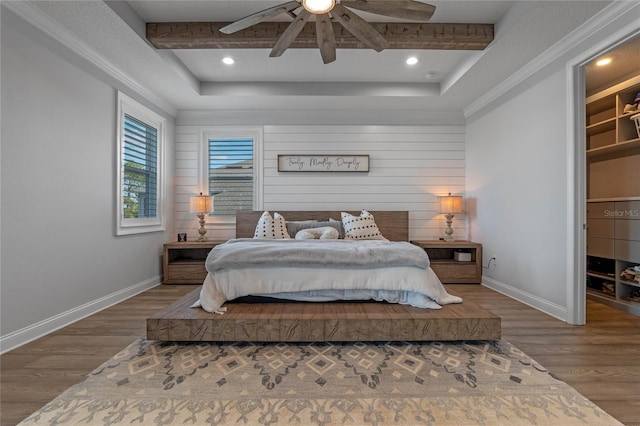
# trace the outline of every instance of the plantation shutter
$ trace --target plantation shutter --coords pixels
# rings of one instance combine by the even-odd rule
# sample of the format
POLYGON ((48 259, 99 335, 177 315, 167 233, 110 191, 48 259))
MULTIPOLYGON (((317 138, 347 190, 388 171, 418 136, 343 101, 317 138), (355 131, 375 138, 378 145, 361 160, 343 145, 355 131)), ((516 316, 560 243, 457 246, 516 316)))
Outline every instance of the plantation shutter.
POLYGON ((157 168, 158 148, 158 130, 154 127, 147 124, 125 113, 124 126, 124 154, 123 205, 123 218, 151 218, 157 216, 158 172, 157 168))
POLYGON ((209 193, 215 196, 214 203, 214 215, 235 215, 237 210, 253 210, 253 138, 225 138, 223 139, 209 139, 208 143, 209 185, 209 193))

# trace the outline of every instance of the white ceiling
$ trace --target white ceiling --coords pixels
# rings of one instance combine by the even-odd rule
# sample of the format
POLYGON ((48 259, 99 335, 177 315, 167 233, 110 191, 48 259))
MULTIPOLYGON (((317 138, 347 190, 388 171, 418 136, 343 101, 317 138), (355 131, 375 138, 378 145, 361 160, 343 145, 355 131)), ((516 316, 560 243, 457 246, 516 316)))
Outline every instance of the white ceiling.
MULTIPOLYGON (((336 63, 324 65, 317 49, 288 49, 281 58, 268 58, 269 49, 215 50, 156 50, 144 38, 145 22, 201 21, 232 21, 285 1, 216 0, 196 1, 185 0, 95 1, 36 1, 30 3, 119 70, 178 110, 219 109, 312 109, 335 108, 337 99, 341 108, 377 109, 388 108, 431 111, 460 111, 553 45, 608 5, 611 1, 483 1, 433 1, 436 11, 431 22, 495 23, 495 40, 485 51, 388 50, 378 53, 371 50, 338 50, 336 63), (233 56, 237 63, 230 67, 221 63, 222 56, 233 56), (419 57, 418 65, 409 66, 403 62, 409 56, 419 57)), ((364 15, 368 20, 392 21, 388 18, 364 15)), ((291 19, 284 15, 277 20, 291 19)))
MULTIPOLYGON (((214 21, 220 22, 233 21, 264 9, 286 2, 286 0, 208 0, 202 1, 184 0, 164 1, 132 0, 128 2, 140 16, 149 22, 165 22, 178 21, 191 22, 214 21)), ((437 1, 417 0, 422 2, 436 5, 436 11, 431 22, 455 22, 488 23, 497 22, 513 2, 496 0, 497 1, 455 0, 437 1)), ((384 17, 357 12, 362 16, 370 20, 381 22, 391 22, 393 18, 384 17)), ((291 21, 285 14, 273 19, 273 21, 291 21)))
MULTIPOLYGON (((389 50, 381 54, 372 50, 350 49, 338 49, 336 62, 323 65, 317 49, 291 49, 286 51, 283 58, 268 58, 269 50, 251 49, 232 50, 175 50, 175 54, 194 74, 201 81, 272 81, 285 82, 289 81, 338 82, 438 82, 452 70, 470 52, 458 51, 407 51, 389 50), (238 63, 232 67, 220 66, 220 60, 226 56, 232 56, 238 63), (420 58, 420 65, 411 67, 404 64, 408 55, 420 58)), ((247 0, 215 1, 128 1, 130 5, 145 22, 192 22, 205 21, 230 22, 269 7, 282 3, 286 0, 266 1, 253 1, 247 0)), ((438 8, 431 22, 495 23, 513 3, 508 1, 484 2, 491 3, 491 7, 477 8, 470 7, 471 1, 450 1, 447 8, 438 8)), ((402 20, 361 12, 356 12, 370 22, 401 22, 402 20)), ((271 20, 287 22, 293 20, 283 13, 271 20)))

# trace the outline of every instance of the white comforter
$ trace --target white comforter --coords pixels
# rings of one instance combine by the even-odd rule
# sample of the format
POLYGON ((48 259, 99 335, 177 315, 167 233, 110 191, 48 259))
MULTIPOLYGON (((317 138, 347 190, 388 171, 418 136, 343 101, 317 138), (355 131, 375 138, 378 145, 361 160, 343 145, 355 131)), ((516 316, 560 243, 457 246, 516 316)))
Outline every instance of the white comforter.
MULTIPOLYGON (((444 304, 461 303, 463 299, 448 294, 427 262, 418 266, 403 266, 395 259, 390 267, 383 264, 378 260, 386 256, 376 254, 377 247, 384 251, 391 247, 400 251, 407 250, 407 257, 415 256, 417 247, 407 243, 371 241, 339 241, 338 246, 346 258, 351 250, 359 257, 364 253, 377 260, 373 265, 363 267, 361 259, 351 266, 342 262, 338 265, 323 264, 319 265, 294 265, 281 260, 267 265, 263 261, 252 264, 235 262, 222 267, 218 259, 228 255, 232 249, 238 257, 243 245, 249 253, 254 253, 262 246, 273 246, 273 241, 248 239, 244 240, 232 240, 227 244, 217 246, 209 255, 206 262, 208 273, 201 290, 200 299, 194 306, 200 306, 209 312, 221 312, 222 305, 228 300, 250 295, 265 296, 304 301, 359 300, 375 300, 406 304, 423 308, 438 309, 444 304)), ((303 241, 299 240, 281 241, 275 244, 312 252, 320 247, 326 248, 331 245, 315 240, 303 241)))

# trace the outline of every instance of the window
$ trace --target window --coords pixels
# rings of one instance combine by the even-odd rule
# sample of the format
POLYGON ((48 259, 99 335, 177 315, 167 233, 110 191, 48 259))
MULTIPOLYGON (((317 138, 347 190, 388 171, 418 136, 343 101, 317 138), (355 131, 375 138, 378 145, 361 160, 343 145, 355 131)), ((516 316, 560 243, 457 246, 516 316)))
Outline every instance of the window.
POLYGON ((251 210, 260 206, 259 199, 258 182, 260 174, 255 165, 259 165, 257 158, 259 151, 260 132, 240 129, 217 129, 204 132, 206 167, 203 185, 207 190, 209 194, 214 195, 214 211, 210 216, 223 217, 233 217, 238 210, 251 210))
POLYGON ((156 217, 157 211, 157 129, 142 122, 125 113, 124 118, 124 140, 123 209, 123 217, 127 219, 134 218, 147 218, 156 217))
POLYGON ((210 138, 208 142, 208 183, 209 193, 215 196, 215 215, 234 215, 237 210, 253 210, 253 139, 248 138, 230 139, 218 139, 210 138))
POLYGON ((163 192, 163 171, 162 162, 163 156, 165 120, 161 117, 137 102, 123 94, 118 93, 118 174, 117 235, 160 231, 164 230, 164 224, 162 212, 163 192))

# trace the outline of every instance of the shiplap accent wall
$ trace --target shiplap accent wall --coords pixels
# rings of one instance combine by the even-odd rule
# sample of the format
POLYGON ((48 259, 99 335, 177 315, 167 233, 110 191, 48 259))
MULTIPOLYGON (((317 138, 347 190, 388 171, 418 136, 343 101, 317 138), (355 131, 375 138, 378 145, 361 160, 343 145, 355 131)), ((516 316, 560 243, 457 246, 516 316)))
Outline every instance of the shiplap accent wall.
MULTIPOLYGON (((444 216, 438 213, 438 195, 454 194, 465 195, 465 126, 327 125, 264 125, 263 130, 263 209, 272 211, 285 210, 409 210, 410 239, 437 239, 444 235, 444 216), (277 172, 277 154, 366 154, 370 156, 370 168, 368 173, 314 172, 277 172)), ((201 134, 206 126, 178 125, 176 133, 175 211, 175 232, 187 232, 189 239, 196 239, 198 224, 195 215, 188 211, 188 198, 201 190, 198 167, 202 162, 201 134)), ((217 223, 207 223, 208 237, 212 239, 225 239, 235 237, 233 226, 217 223)), ((467 237, 466 217, 458 214, 454 220, 454 237, 461 240, 467 237)))

